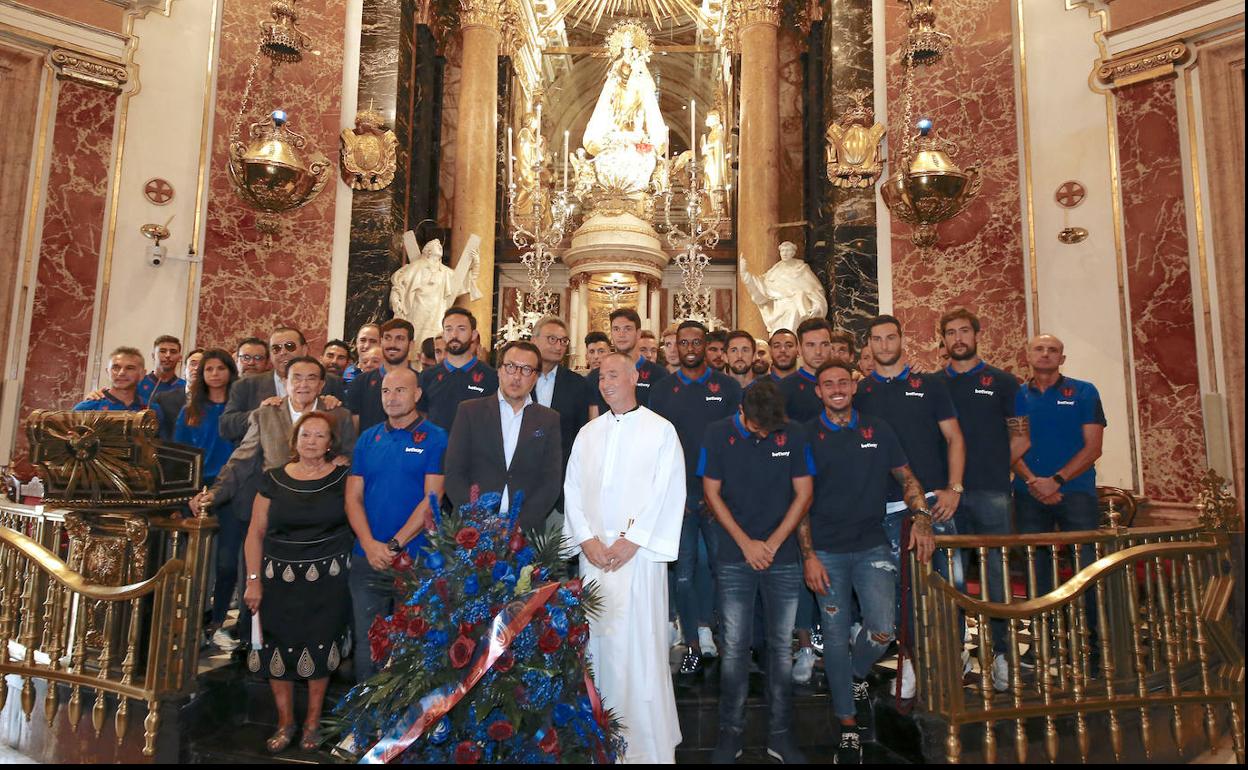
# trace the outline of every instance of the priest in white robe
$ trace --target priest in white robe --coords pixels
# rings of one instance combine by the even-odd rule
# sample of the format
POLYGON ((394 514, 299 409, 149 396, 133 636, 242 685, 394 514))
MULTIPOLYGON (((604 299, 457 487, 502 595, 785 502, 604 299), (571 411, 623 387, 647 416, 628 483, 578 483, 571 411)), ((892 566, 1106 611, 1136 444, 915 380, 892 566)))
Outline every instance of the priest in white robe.
POLYGON ((676 560, 685 500, 685 472, 681 444, 672 423, 637 403, 634 390, 639 375, 633 361, 621 354, 612 354, 601 362, 599 388, 610 410, 588 423, 579 433, 572 448, 565 483, 565 536, 579 555, 582 579, 596 582, 605 607, 600 618, 591 619, 588 648, 596 683, 604 702, 622 722, 627 743, 623 763, 674 763, 675 747, 681 740, 668 658, 668 592, 666 563, 676 560))

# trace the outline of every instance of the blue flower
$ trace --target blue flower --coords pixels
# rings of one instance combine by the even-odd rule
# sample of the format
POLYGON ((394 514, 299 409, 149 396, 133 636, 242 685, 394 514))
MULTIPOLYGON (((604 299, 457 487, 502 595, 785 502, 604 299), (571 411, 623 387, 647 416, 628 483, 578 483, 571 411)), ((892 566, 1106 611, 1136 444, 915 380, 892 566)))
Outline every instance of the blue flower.
POLYGON ((561 727, 565 726, 576 717, 576 710, 570 705, 565 703, 561 703, 555 706, 553 713, 553 720, 556 726, 561 727))
POLYGON ((532 563, 535 558, 535 552, 531 547, 527 546, 517 553, 515 558, 518 566, 522 568, 532 563))
POLYGON ((492 577, 497 581, 507 582, 510 577, 510 582, 514 583, 516 578, 510 564, 501 561, 496 563, 491 572, 492 577))
POLYGON ((549 613, 550 625, 562 636, 567 635, 569 624, 567 614, 563 608, 554 608, 549 613))
POLYGON ((450 737, 452 728, 449 718, 443 717, 434 727, 429 736, 429 741, 435 744, 442 744, 450 737))
POLYGON ((445 645, 448 641, 449 637, 446 631, 439 629, 432 629, 426 635, 426 641, 434 645, 441 646, 445 645))
POLYGON ((473 573, 466 578, 462 586, 463 592, 466 596, 475 596, 478 592, 479 588, 478 577, 473 573))
POLYGON ((432 570, 441 570, 445 564, 445 559, 439 551, 433 551, 425 555, 425 565, 432 570))

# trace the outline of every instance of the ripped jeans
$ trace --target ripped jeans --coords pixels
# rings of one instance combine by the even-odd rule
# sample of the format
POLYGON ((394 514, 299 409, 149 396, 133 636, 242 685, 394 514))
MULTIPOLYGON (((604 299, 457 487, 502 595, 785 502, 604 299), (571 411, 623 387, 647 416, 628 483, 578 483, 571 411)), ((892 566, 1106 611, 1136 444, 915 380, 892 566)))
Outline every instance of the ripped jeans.
POLYGON ((894 636, 895 618, 894 592, 899 576, 889 545, 881 545, 862 551, 839 553, 816 551, 815 555, 828 574, 830 591, 825 595, 816 595, 824 634, 824 655, 826 675, 835 713, 838 718, 850 718, 856 714, 851 686, 853 677, 866 678, 872 667, 883 655, 894 636), (856 593, 861 610, 863 628, 851 647, 850 632, 853 598, 856 593))

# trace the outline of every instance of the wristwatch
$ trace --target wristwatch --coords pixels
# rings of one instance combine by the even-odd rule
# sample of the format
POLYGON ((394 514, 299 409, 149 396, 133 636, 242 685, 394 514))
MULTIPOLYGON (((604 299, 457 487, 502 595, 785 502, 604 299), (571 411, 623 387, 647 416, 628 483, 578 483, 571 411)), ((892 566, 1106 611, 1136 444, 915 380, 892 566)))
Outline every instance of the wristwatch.
POLYGON ((960 495, 964 494, 965 489, 963 485, 959 483, 950 484, 948 488, 952 491, 960 495))
POLYGON ((402 546, 396 538, 391 538, 387 543, 387 547, 390 551, 395 552, 402 550, 402 546))
POLYGON ((1054 481, 1059 487, 1064 485, 1068 481, 1059 473, 1054 473, 1051 477, 1054 481))
POLYGON ((258 575, 260 574, 252 573, 247 575, 247 581, 259 580, 260 576, 258 575))
POLYGON ((926 516, 930 522, 932 518, 932 514, 930 509, 926 508, 920 508, 914 510, 912 517, 921 516, 926 516))

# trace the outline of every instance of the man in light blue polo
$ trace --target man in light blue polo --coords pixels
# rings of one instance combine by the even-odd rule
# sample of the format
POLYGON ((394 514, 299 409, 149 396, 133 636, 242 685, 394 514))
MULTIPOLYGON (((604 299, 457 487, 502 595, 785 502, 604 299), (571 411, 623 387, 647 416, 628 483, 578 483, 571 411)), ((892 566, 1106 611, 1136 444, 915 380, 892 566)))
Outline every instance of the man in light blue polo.
POLYGON ((422 394, 418 375, 406 366, 389 371, 381 383, 381 401, 387 419, 365 431, 357 441, 346 491, 346 513, 357 538, 349 578, 353 606, 354 656, 356 681, 366 680, 375 670, 367 641, 369 628, 377 616, 391 614, 396 596, 393 578, 386 573, 396 555, 405 548, 412 555, 425 541, 423 530, 432 525, 431 497, 438 501, 443 493, 443 458, 449 437, 446 431, 426 419, 415 408, 422 394))

